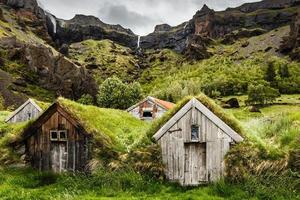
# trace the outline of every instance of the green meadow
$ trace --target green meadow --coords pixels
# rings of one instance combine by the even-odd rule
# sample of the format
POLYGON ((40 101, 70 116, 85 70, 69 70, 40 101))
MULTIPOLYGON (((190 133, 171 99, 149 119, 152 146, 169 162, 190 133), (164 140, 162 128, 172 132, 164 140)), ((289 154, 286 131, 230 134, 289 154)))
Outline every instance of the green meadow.
MULTIPOLYGON (((136 170, 133 165, 127 163, 126 167, 112 168, 99 167, 90 174, 77 174, 69 173, 63 174, 41 173, 20 164, 15 164, 8 166, 1 165, 0 172, 0 199, 59 199, 139 199, 185 199, 214 200, 229 199, 236 200, 241 199, 262 200, 295 200, 300 199, 300 186, 299 159, 292 163, 288 158, 293 156, 292 152, 299 152, 300 112, 299 99, 300 95, 283 95, 278 104, 261 108, 261 113, 251 113, 243 103, 245 96, 237 96, 241 103, 241 107, 236 109, 224 109, 227 114, 235 116, 246 134, 247 139, 246 144, 238 145, 234 151, 230 152, 227 158, 229 166, 237 165, 241 169, 246 169, 241 160, 246 159, 246 163, 255 166, 247 168, 248 172, 243 174, 239 171, 228 170, 230 176, 213 184, 184 188, 175 183, 169 183, 161 177, 156 177, 147 171, 136 170), (264 170, 265 166, 272 170, 264 170), (231 156, 238 157, 235 159, 231 156)), ((144 124, 141 129, 134 129, 142 125, 135 126, 137 122, 119 111, 110 112, 105 109, 99 109, 103 113, 108 112, 110 116, 116 114, 114 123, 122 123, 116 115, 123 115, 122 120, 127 120, 132 130, 133 135, 128 138, 138 138, 136 133, 146 134, 152 124, 144 124)), ((89 110, 94 110, 94 106, 84 106, 68 100, 60 99, 81 117, 83 121, 90 120, 89 110)), ((4 136, 0 140, 0 144, 3 145, 5 136, 5 130, 9 130, 8 126, 1 122, 0 129, 4 136)), ((110 122, 103 120, 102 124, 121 134, 126 133, 111 126, 110 122)), ((2 111, 0 115, 2 122, 10 112, 2 111)), ((124 138, 120 137, 118 141, 125 142, 124 138)))

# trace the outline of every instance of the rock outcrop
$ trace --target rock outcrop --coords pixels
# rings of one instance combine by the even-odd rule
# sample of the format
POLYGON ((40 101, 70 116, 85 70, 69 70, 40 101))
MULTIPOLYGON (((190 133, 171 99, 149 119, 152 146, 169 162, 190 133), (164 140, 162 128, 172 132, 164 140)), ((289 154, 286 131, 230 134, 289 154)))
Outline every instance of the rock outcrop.
POLYGON ((126 29, 119 25, 111 25, 103 23, 101 20, 95 17, 91 16, 80 15, 76 15, 73 19, 69 20, 55 19, 57 24, 55 33, 53 30, 53 22, 49 18, 47 24, 49 28, 50 33, 53 37, 53 39, 58 45, 75 43, 76 42, 80 42, 87 39, 95 39, 97 40, 108 39, 113 41, 124 46, 135 48, 137 45, 138 36, 133 33, 130 29, 126 29))
POLYGON ((300 9, 298 13, 295 17, 292 24, 291 25, 291 29, 289 37, 285 38, 285 40, 281 47, 281 51, 282 53, 286 53, 290 55, 292 59, 299 60, 300 60, 300 9))
POLYGON ((46 18, 45 11, 41 8, 39 6, 37 1, 35 0, 2 0, 1 4, 2 3, 5 4, 11 8, 15 10, 15 15, 18 21, 19 25, 25 29, 29 29, 43 39, 50 43, 52 41, 49 35, 48 34, 46 23, 46 18))
POLYGON ((170 31, 172 27, 168 24, 160 24, 161 25, 157 25, 155 28, 154 32, 157 32, 155 33, 159 32, 163 32, 170 31))
POLYGON ((26 86, 26 83, 36 85, 47 90, 55 92, 57 96, 63 96, 69 98, 76 99, 87 93, 95 95, 97 91, 97 88, 94 80, 87 72, 84 68, 76 65, 53 49, 45 47, 44 45, 25 44, 13 38, 8 38, 0 40, 0 47, 1 51, 7 52, 7 56, 6 60, 10 60, 15 61, 23 66, 15 73, 25 81, 22 86, 26 86))
POLYGON ((216 39, 223 39, 223 43, 231 43, 239 38, 256 36, 275 29, 282 26, 288 25, 292 20, 299 7, 299 0, 264 0, 264 1, 256 3, 245 4, 237 8, 231 8, 224 11, 219 11, 217 12, 204 5, 202 9, 197 12, 191 20, 176 27, 170 27, 167 25, 160 25, 156 27, 154 32, 146 36, 141 38, 141 47, 145 49, 159 49, 168 48, 176 51, 180 53, 193 52, 191 58, 196 56, 197 52, 201 54, 197 57, 201 58, 205 55, 209 55, 206 51, 207 38, 216 39))

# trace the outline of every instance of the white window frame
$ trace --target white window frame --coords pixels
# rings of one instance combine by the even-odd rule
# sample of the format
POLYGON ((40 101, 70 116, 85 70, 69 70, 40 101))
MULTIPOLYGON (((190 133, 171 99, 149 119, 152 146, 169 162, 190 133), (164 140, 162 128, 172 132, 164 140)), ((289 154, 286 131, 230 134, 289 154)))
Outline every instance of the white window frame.
POLYGON ((59 141, 59 135, 57 130, 50 130, 50 141, 59 141), (57 134, 57 138, 55 139, 53 139, 52 134, 52 133, 56 133, 57 134))
POLYGON ((50 130, 50 141, 67 141, 68 139, 67 130, 50 130), (52 133, 56 133, 57 134, 57 138, 55 139, 52 138, 52 133), (65 133, 65 135, 66 137, 62 139, 61 137, 61 133, 65 133))

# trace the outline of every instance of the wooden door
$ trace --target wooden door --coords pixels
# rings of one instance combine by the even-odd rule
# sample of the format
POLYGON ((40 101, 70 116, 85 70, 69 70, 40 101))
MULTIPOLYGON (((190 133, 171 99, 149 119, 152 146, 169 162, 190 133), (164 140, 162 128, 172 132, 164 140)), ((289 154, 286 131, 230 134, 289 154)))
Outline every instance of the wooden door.
POLYGON ((184 185, 198 185, 201 183, 206 182, 206 144, 204 143, 186 143, 184 149, 185 147, 185 168, 184 185))
POLYGON ((51 145, 51 168, 53 172, 58 173, 65 172, 67 168, 67 155, 68 157, 67 148, 67 143, 65 142, 52 142, 51 145))

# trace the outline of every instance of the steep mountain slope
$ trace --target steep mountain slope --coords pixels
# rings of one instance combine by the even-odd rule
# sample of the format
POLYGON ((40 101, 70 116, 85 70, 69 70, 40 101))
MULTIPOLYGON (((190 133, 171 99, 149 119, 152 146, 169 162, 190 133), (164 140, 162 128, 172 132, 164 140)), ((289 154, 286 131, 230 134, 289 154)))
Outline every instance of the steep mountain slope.
POLYGON ((115 75, 127 82, 131 82, 137 79, 142 70, 138 63, 138 57, 132 53, 134 52, 130 48, 126 48, 115 43, 109 40, 103 40, 99 41, 91 40, 87 40, 85 41, 71 44, 69 48, 69 57, 76 63, 78 63, 86 68, 90 72, 100 85, 103 81, 107 78, 115 75))
POLYGON ((141 38, 138 49, 138 36, 131 31, 120 26, 106 24, 96 17, 91 16, 77 15, 71 20, 58 19, 50 13, 46 12, 38 6, 37 0, 1 0, 0 24, 1 76, 5 83, 0 88, 6 106, 18 104, 27 96, 37 97, 43 100, 50 100, 60 95, 73 99, 77 99, 87 93, 95 96, 99 86, 106 78, 116 75, 126 82, 140 81, 146 94, 150 93, 159 97, 175 101, 186 95, 193 94, 203 91, 210 95, 228 95, 245 93, 249 84, 259 81, 263 81, 262 73, 270 62, 277 62, 276 71, 283 65, 287 64, 292 75, 287 79, 281 81, 277 88, 287 93, 298 92, 299 84, 297 62, 290 63, 283 53, 290 53, 293 58, 297 58, 299 23, 295 16, 299 9, 299 0, 265 0, 261 2, 243 5, 237 8, 230 8, 224 11, 217 12, 205 6, 195 14, 191 20, 174 27, 164 24, 156 26, 154 32, 141 38))
POLYGON ((6 81, 6 86, 1 87, 1 92, 5 101, 5 105, 19 105, 24 97, 22 93, 43 100, 51 100, 56 96, 61 95, 70 98, 78 98, 84 93, 88 93, 95 94, 97 87, 93 80, 84 68, 76 65, 68 59, 57 52, 54 48, 50 46, 52 38, 48 35, 44 15, 35 6, 38 4, 30 4, 27 0, 25 4, 15 3, 19 1, 8 1, 7 5, 0 4, 1 11, 0 32, 1 73, 6 81))
MULTIPOLYGON (((198 11, 190 21, 176 27, 172 27, 162 31, 156 31, 147 36, 141 38, 141 48, 170 48, 178 52, 182 52, 186 51, 187 47, 198 45, 201 43, 207 43, 206 37, 215 39, 222 38, 234 31, 239 31, 242 29, 251 30, 249 29, 259 28, 268 31, 272 30, 281 26, 289 24, 297 11, 299 4, 298 0, 275 1, 269 0, 265 0, 258 3, 244 5, 238 8, 227 9, 226 11, 216 12, 205 5, 202 9, 198 11)), ((206 50, 200 45, 200 46, 204 52, 206 50)))

